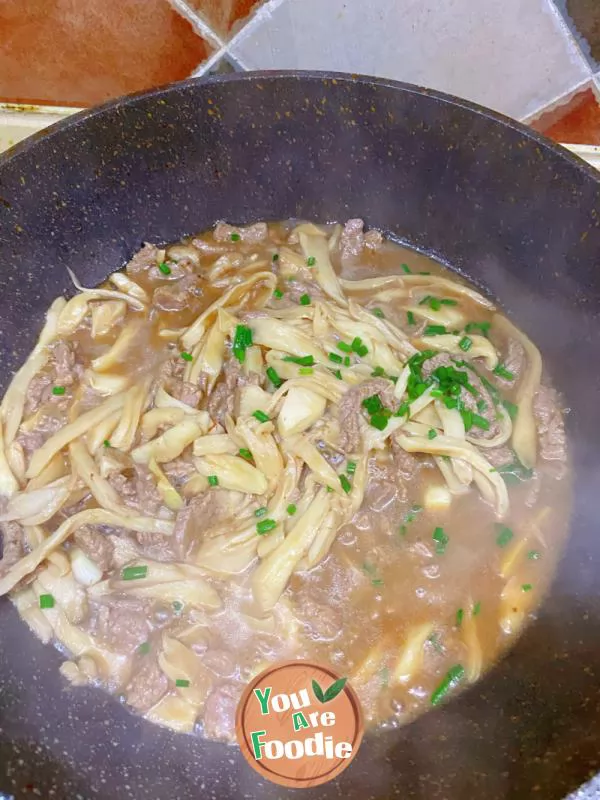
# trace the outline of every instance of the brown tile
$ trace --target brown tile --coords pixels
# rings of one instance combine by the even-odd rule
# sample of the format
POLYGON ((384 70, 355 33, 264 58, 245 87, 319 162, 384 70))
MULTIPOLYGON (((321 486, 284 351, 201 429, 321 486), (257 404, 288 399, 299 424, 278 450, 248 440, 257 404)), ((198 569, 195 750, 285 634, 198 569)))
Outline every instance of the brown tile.
POLYGON ((221 35, 226 37, 234 27, 239 27, 252 11, 262 4, 262 0, 188 0, 189 5, 194 8, 213 29, 221 35))
POLYGON ((593 144, 600 145, 600 106, 592 89, 588 89, 576 95, 567 105, 549 112, 532 123, 532 127, 556 141, 574 144, 593 144))
POLYGON ((208 46, 193 30, 189 23, 177 14, 165 0, 66 0, 0 0, 0 100, 75 105, 95 104, 113 97, 187 77, 208 54, 208 46))
POLYGON ((580 46, 592 63, 600 64, 600 3, 596 0, 554 0, 559 8, 565 19, 580 42, 580 46))

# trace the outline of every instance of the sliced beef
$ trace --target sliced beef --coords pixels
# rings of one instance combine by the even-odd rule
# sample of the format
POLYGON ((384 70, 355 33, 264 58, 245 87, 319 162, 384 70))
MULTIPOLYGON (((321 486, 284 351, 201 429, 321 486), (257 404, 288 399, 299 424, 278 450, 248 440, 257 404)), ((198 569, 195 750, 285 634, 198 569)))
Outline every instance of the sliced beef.
POLYGON ((405 482, 413 480, 422 465, 426 463, 424 459, 420 459, 414 454, 408 452, 401 447, 393 435, 391 441, 392 445, 393 463, 396 475, 405 482))
POLYGON ((55 382, 58 385, 70 386, 74 383, 79 380, 83 372, 82 364, 77 360, 77 350, 75 345, 71 342, 66 342, 62 341, 55 344, 52 350, 52 357, 51 364, 54 370, 55 382))
POLYGON ((33 453, 41 447, 51 435, 64 426, 66 420, 62 417, 50 414, 42 414, 35 429, 28 431, 20 429, 18 434, 16 440, 22 447, 27 457, 30 458, 33 453))
POLYGON ((16 522, 12 521, 0 523, 1 542, 0 563, 0 575, 4 574, 25 555, 24 531, 21 525, 16 522))
POLYGON ((44 373, 40 373, 32 379, 27 390, 24 410, 26 418, 37 411, 41 405, 49 401, 52 396, 52 378, 50 374, 44 373))
POLYGON ((214 239, 219 242, 232 242, 232 235, 236 235, 240 237, 241 241, 248 244, 258 244, 265 241, 268 236, 268 228, 266 223, 261 222, 245 227, 238 227, 230 225, 226 223, 218 223, 215 227, 213 234, 214 239))
POLYGON ((182 457, 170 462, 164 463, 161 465, 164 472, 167 476, 171 484, 177 489, 181 489, 196 472, 194 464, 182 457))
MULTIPOLYGON (((184 273, 186 276, 169 285, 164 285, 157 288, 154 292, 152 302, 153 305, 162 311, 171 312, 181 311, 189 306, 192 299, 192 295, 197 293, 197 281, 194 275, 184 273)), ((173 265, 172 274, 174 269, 183 270, 183 266, 173 265)), ((189 269, 193 267, 191 263, 185 264, 189 269)))
POLYGON ((158 380, 167 392, 177 399, 189 405, 196 409, 206 385, 206 379, 204 375, 201 376, 202 380, 199 385, 195 385, 184 380, 183 376, 185 364, 179 356, 166 361, 162 366, 159 375, 158 380))
POLYGON ((564 422, 558 395, 555 390, 542 384, 534 399, 534 415, 536 420, 539 438, 540 456, 546 460, 565 462, 567 458, 567 446, 564 422))
POLYGON ((500 378, 501 382, 508 386, 513 386, 521 376, 526 365, 526 355, 523 346, 518 340, 510 339, 508 345, 506 354, 503 361, 503 365, 516 377, 513 381, 504 381, 500 378))
POLYGON ((285 289, 284 298, 295 304, 299 304, 301 296, 309 295, 312 301, 321 300, 325 300, 325 295, 321 288, 316 282, 295 279, 288 282, 285 289))
POLYGON ((220 493, 210 492, 205 492, 193 497, 182 510, 178 512, 175 523, 173 537, 185 555, 201 543, 207 531, 223 522, 228 515, 227 502, 220 493))
POLYGON ((74 535, 74 541, 80 548, 103 572, 107 572, 111 568, 114 550, 114 546, 110 539, 92 526, 82 526, 74 535))
POLYGON ((360 421, 362 404, 363 400, 374 395, 378 395, 385 406, 393 410, 397 409, 397 402, 393 394, 393 384, 385 379, 378 378, 365 381, 347 391, 340 401, 339 406, 340 439, 339 443, 342 450, 347 453, 355 452, 360 447, 360 421))
POLYGON ((365 247, 372 249, 377 249, 381 244, 383 240, 383 236, 379 231, 373 230, 364 233, 364 223, 362 219, 351 219, 346 224, 342 233, 340 243, 341 254, 343 258, 355 258, 361 255, 365 247))
POLYGON ((149 655, 141 656, 141 665, 125 690, 126 702, 135 709, 144 713, 161 700, 168 690, 168 679, 160 669, 156 660, 149 655))
POLYGON ((149 616, 149 604, 136 598, 109 596, 103 605, 99 606, 94 615, 94 625, 96 633, 104 640, 109 648, 124 654, 130 653, 147 640, 150 633, 149 616))
POLYGON ((227 683, 214 688, 207 698, 204 710, 204 732, 208 738, 220 740, 233 740, 235 731, 235 718, 237 706, 242 692, 241 684, 227 683))
POLYGON ((159 250, 155 245, 145 243, 142 249, 136 253, 126 266, 126 272, 131 275, 135 276, 151 268, 156 266, 158 262, 159 250))
POLYGON ((505 465, 510 464, 515 461, 515 456, 512 450, 508 446, 504 445, 498 447, 481 449, 482 456, 495 468, 505 465))
POLYGON ((144 555, 156 561, 166 562, 181 560, 182 556, 173 537, 162 534, 158 532, 136 532, 135 537, 140 549, 144 555))
POLYGON ((235 400, 234 393, 229 389, 225 383, 221 383, 216 386, 208 397, 207 406, 207 410, 212 420, 220 425, 224 425, 226 416, 233 413, 235 400))
POLYGON ((129 477, 122 473, 114 473, 108 476, 107 480, 120 495, 125 505, 135 509, 146 515, 155 515, 164 503, 158 492, 153 476, 147 468, 141 465, 135 465, 133 475, 129 477))

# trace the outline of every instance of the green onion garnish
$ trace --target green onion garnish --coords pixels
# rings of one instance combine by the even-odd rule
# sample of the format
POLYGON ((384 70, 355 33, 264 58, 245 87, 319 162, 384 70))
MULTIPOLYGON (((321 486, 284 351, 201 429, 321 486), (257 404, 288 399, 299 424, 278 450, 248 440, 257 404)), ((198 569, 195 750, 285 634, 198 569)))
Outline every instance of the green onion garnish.
POLYGON ((481 610, 481 602, 479 601, 474 604, 472 612, 473 616, 478 616, 481 610))
POLYGON ((184 606, 183 602, 179 601, 175 600, 177 601, 173 601, 172 605, 173 609, 177 614, 181 612, 182 611, 184 606))
POLYGON ((472 345, 472 340, 467 336, 463 336, 459 342, 459 348, 465 352, 467 352, 471 349, 472 345))
POLYGON ((456 613, 456 627, 460 628, 461 627, 464 616, 464 610, 461 608, 459 608, 456 613))
POLYGON ((343 357, 338 354, 330 352, 328 355, 329 360, 333 362, 334 363, 341 364, 343 361, 343 357))
POLYGON ((339 476, 339 477, 342 488, 346 494, 349 494, 351 490, 351 484, 346 475, 343 474, 339 476))
POLYGON ((387 426, 389 419, 387 415, 381 412, 379 412, 372 415, 370 419, 370 424, 377 429, 381 431, 385 429, 387 426))
POLYGON ((518 405, 511 402, 507 400, 502 400, 502 403, 508 414, 511 420, 515 420, 517 416, 518 412, 518 405))
POLYGON ((272 519, 266 519, 257 523, 256 528, 258 534, 263 535, 269 532, 274 529, 277 525, 276 521, 272 519))
POLYGON ((433 533, 432 538, 436 543, 435 552, 440 555, 445 553, 446 548, 449 542, 449 538, 441 527, 436 527, 433 533))
POLYGON ((527 468, 516 459, 513 463, 502 465, 494 469, 501 475, 501 476, 507 485, 514 485, 532 478, 534 473, 533 469, 527 468))
POLYGON ((283 296, 283 291, 282 291, 279 289, 275 289, 273 293, 273 296, 277 299, 281 299, 283 296))
POLYGON ((171 269, 166 262, 161 262, 158 266, 159 269, 162 274, 166 275, 170 275, 171 273, 171 269))
MULTIPOLYGON (((175 683, 176 687, 182 688, 186 688, 190 686, 190 681, 186 679, 176 679, 175 683)), ((232 238, 234 235, 236 234, 232 234, 232 238)))
POLYGON ((269 417, 266 413, 261 410, 257 410, 253 412, 252 416, 254 416, 259 422, 264 423, 268 422, 269 421, 269 417))
POLYGON ((254 515, 257 517, 261 517, 268 513, 268 508, 265 506, 259 508, 254 511, 254 515))
POLYGON ((440 300, 441 305, 451 306, 455 306, 459 303, 454 299, 444 298, 440 300))
POLYGON ((347 344, 346 342, 340 341, 337 344, 338 349, 346 353, 351 353, 353 350, 352 345, 347 344))
POLYGON ((436 438, 437 436, 438 435, 436 430, 432 428, 432 429, 429 430, 427 435, 429 440, 432 440, 436 438))
POLYGON ((150 643, 146 641, 138 646, 137 651, 140 654, 144 655, 149 653, 150 651, 150 643))
POLYGON ((106 448, 110 448, 111 446, 111 444, 109 440, 105 439, 103 442, 104 447, 106 448))
POLYGON ((52 594, 41 594, 39 597, 39 607, 42 609, 50 609, 54 607, 55 603, 54 598, 52 594))
POLYGON ((253 458, 252 454, 250 450, 246 448, 241 448, 239 451, 239 456, 249 461, 253 459, 253 458))
POLYGON ((237 324, 232 348, 233 350, 233 354, 240 363, 244 363, 245 359, 245 352, 248 347, 252 346, 253 342, 251 329, 245 325, 238 325, 237 324))
POLYGON ((450 669, 432 694, 430 701, 433 706, 438 705, 453 688, 455 688, 462 679, 464 675, 465 671, 462 665, 458 664, 450 668, 450 669))
POLYGON ((238 242, 241 240, 241 236, 237 233, 232 233, 230 237, 232 242, 238 242))
POLYGON ((371 310, 371 313, 377 317, 382 319, 385 318, 384 312, 379 308, 375 308, 371 310))
POLYGON ((66 390, 67 389, 63 386, 57 385, 59 386, 54 386, 52 389, 52 394, 57 396, 61 396, 65 394, 66 390))
POLYGON ((193 356, 189 352, 183 351, 180 354, 181 358, 186 361, 190 362, 193 360, 193 356))
POLYGON ((382 402, 378 395, 375 394, 366 398, 362 400, 362 406, 366 409, 369 414, 373 414, 382 410, 383 406, 382 402))
POLYGON ((311 303, 311 299, 309 295, 305 293, 301 296, 299 300, 300 304, 305 306, 310 304, 311 303))
POLYGON ((370 377, 383 377, 385 376, 385 372, 384 368, 380 366, 376 366, 372 372, 370 377))
POLYGON ((346 469, 348 474, 352 475, 355 473, 357 465, 355 461, 349 461, 348 460, 346 469))
POLYGON ((439 389, 432 389, 431 394, 432 398, 441 398, 443 395, 443 391, 439 389))
POLYGON ((306 262, 307 264, 307 266, 311 267, 315 266, 316 262, 316 258, 313 256, 309 256, 311 257, 308 257, 306 262))
POLYGON ((410 414, 410 408, 409 403, 405 402, 403 402, 399 407, 395 414, 396 417, 400 417, 405 415, 408 417, 410 414))
POLYGON ((219 481, 217 475, 209 475, 208 478, 208 482, 210 486, 214 487, 219 485, 219 481))
POLYGON ((407 315, 407 320, 408 324, 412 326, 415 325, 415 317, 413 312, 408 310, 407 315))
POLYGON ((279 260, 279 255, 278 253, 274 253, 272 257, 272 261, 275 262, 279 260))
POLYGON ((502 364, 498 364, 493 371, 494 374, 508 381, 514 381, 515 375, 510 371, 502 364))
POLYGON ((506 547, 513 538, 514 535, 512 530, 505 526, 498 526, 498 532, 496 540, 497 545, 502 548, 506 547))
POLYGON ((465 332, 468 333, 478 332, 485 336, 487 335, 491 326, 491 322, 470 322, 465 327, 465 332))
POLYGON ((283 381, 276 371, 273 367, 268 367, 266 371, 266 375, 276 388, 279 388, 283 383, 283 381))
POLYGON ((401 268, 405 274, 411 274, 411 271, 408 265, 409 264, 403 263, 401 264, 401 268))
POLYGON ((487 431, 490 427, 489 421, 483 417, 477 414, 473 413, 472 416, 472 424, 475 426, 487 431))
POLYGON ((123 568, 122 573, 122 580, 133 580, 142 579, 146 577, 148 572, 148 567, 145 565, 135 566, 127 567, 123 568))
POLYGON ((342 375, 340 370, 335 370, 334 372, 333 370, 333 375, 339 380, 343 380, 342 375))
POLYGON ((532 550, 528 552, 527 557, 530 560, 539 560, 541 557, 541 553, 536 550, 532 550))
POLYGON ((355 353, 361 357, 365 356, 368 352, 368 348, 364 345, 360 337, 355 337, 351 344, 351 348, 355 353))
POLYGON ((423 334, 425 336, 429 336, 442 335, 447 333, 446 327, 442 325, 438 325, 428 324, 425 328, 423 334))
POLYGON ((477 403, 477 408, 478 412, 482 413, 486 411, 488 408, 488 404, 482 399, 480 399, 477 403))
POLYGON ((374 586, 380 586, 384 585, 384 583, 383 579, 377 578, 375 578, 371 580, 371 584, 374 586))
POLYGON ((298 364, 298 365, 307 367, 314 366, 316 362, 312 355, 308 355, 299 357, 293 356, 287 356, 283 358, 283 361, 298 364))
POLYGON ((291 516, 295 514, 297 510, 297 506, 295 504, 291 504, 287 506, 287 513, 291 516))
POLYGON ((311 375, 315 372, 314 371, 312 367, 303 367, 299 368, 299 374, 302 375, 307 376, 311 375))
POLYGON ((345 367, 350 367, 351 362, 349 356, 345 356, 343 360, 343 363, 345 367))
POLYGON ((521 586, 523 592, 528 592, 532 590, 533 589, 533 585, 529 583, 525 583, 527 584, 523 584, 522 587, 521 586))

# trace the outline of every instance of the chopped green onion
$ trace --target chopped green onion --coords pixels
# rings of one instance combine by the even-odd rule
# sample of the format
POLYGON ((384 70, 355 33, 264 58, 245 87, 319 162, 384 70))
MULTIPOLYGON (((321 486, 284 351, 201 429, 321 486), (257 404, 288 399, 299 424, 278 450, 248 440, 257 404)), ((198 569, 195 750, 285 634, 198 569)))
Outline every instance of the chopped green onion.
POLYGON ((268 508, 265 506, 255 509, 254 514, 257 518, 258 517, 264 516, 268 512, 268 508))
POLYGON ((352 345, 347 344, 346 342, 340 341, 337 344, 338 349, 339 349, 343 352, 347 353, 351 353, 352 351, 352 345))
POLYGON ((502 548, 506 547, 513 538, 514 535, 512 530, 505 526, 498 526, 498 534, 496 540, 496 544, 502 548))
POLYGON ((378 395, 375 394, 366 398, 362 402, 362 407, 366 409, 369 414, 373 414, 382 410, 383 406, 381 399, 378 395))
POLYGON ((266 413, 261 410, 257 410, 253 412, 252 416, 254 416, 259 422, 264 423, 268 422, 270 418, 269 417, 266 413))
POLYGON ((488 408, 488 404, 482 399, 478 401, 477 402, 477 408, 478 412, 482 413, 486 411, 488 408))
POLYGON ((523 592, 528 592, 532 590, 533 589, 533 585, 528 583, 524 584, 521 586, 523 592))
POLYGON ((444 554, 447 546, 449 542, 449 538, 441 527, 436 527, 433 533, 432 537, 436 544, 435 550, 438 555, 444 554))
POLYGON ((434 398, 441 398, 443 395, 443 391, 439 389, 433 389, 431 392, 431 396, 434 398))
POLYGON ((311 355, 307 355, 299 357, 293 356, 287 356, 283 358, 283 361, 297 364, 301 366, 305 366, 307 367, 315 365, 315 358, 311 355))
POLYGON ((381 431, 387 427, 388 421, 388 416, 383 413, 379 412, 372 415, 370 419, 370 424, 377 429, 381 431))
POLYGON ((133 580, 142 579, 146 577, 148 572, 148 567, 145 565, 141 565, 137 566, 132 566, 123 568, 122 573, 122 580, 133 580))
POLYGON ((348 474, 352 475, 355 473, 357 465, 356 462, 352 461, 348 461, 346 469, 348 474))
POLYGON ((150 651, 150 643, 146 641, 138 646, 137 651, 140 654, 144 655, 149 653, 150 651))
POLYGON ((276 371, 273 367, 268 367, 266 371, 266 375, 276 388, 279 388, 283 383, 283 381, 276 371))
POLYGON ((472 416, 472 424, 475 426, 487 431, 490 427, 489 421, 483 417, 477 414, 473 413, 472 416))
POLYGON ((539 560, 541 557, 541 553, 536 550, 532 550, 527 553, 527 558, 530 560, 539 560))
POLYGON ((189 352, 183 351, 180 354, 180 355, 182 359, 189 362, 193 360, 193 356, 189 352))
MULTIPOLYGON (((186 679, 176 679, 175 683, 176 687, 182 688, 186 688, 190 686, 190 681, 186 679)), ((236 234, 232 234, 232 238, 234 235, 236 234)))
POLYGON ((175 613, 180 613, 183 609, 184 605, 183 602, 176 600, 177 601, 173 601, 172 606, 175 613))
POLYGON ((465 327, 465 332, 468 333, 479 332, 485 336, 487 335, 491 326, 491 322, 470 322, 465 327))
POLYGON ((238 242, 241 240, 241 236, 237 233, 232 233, 230 238, 232 242, 238 242))
POLYGON ((306 262, 309 267, 311 267, 315 266, 316 262, 316 258, 313 256, 311 256, 307 258, 307 262, 306 262))
POLYGON ((158 266, 159 269, 162 274, 166 275, 170 275, 171 273, 171 269, 166 262, 161 262, 158 266))
POLYGON ((297 510, 297 506, 295 504, 291 504, 287 506, 287 513, 291 516, 295 514, 297 510))
POLYGON ((474 604, 472 612, 473 617, 474 616, 478 616, 481 610, 481 602, 479 601, 474 604))
POLYGON ((407 320, 408 324, 412 326, 415 325, 415 317, 413 312, 408 310, 407 315, 407 320))
POLYGON ((309 376, 307 375, 312 375, 314 371, 312 367, 303 367, 299 368, 299 374, 309 376))
POLYGON ((275 289, 273 293, 273 296, 277 299, 281 299, 283 296, 283 291, 279 289, 275 289))
POLYGON ((473 342, 468 336, 463 336, 459 342, 459 347, 462 351, 467 352, 471 349, 473 342))
POLYGON ((378 366, 376 367, 375 367, 371 374, 371 377, 384 377, 385 375, 385 371, 383 367, 379 366, 378 366))
POLYGON ((349 356, 345 356, 343 360, 343 363, 345 367, 350 367, 351 362, 349 356))
POLYGON ((351 344, 351 349, 361 357, 362 357, 368 353, 368 349, 363 343, 361 337, 355 337, 351 344))
POLYGON ((209 475, 208 478, 208 482, 210 486, 214 487, 219 485, 218 475, 209 475))
POLYGON ((450 668, 450 669, 431 695, 430 701, 433 706, 438 705, 453 688, 455 688, 462 679, 464 675, 465 671, 462 665, 458 664, 450 668))
POLYGON ((444 298, 440 300, 441 305, 451 306, 455 306, 459 303, 454 299, 444 298))
POLYGON ((456 613, 456 627, 460 628, 461 627, 464 616, 464 610, 461 608, 459 608, 456 613))
POLYGON ((104 447, 106 448, 110 448, 111 446, 111 444, 109 440, 105 439, 103 442, 104 447))
POLYGON ((351 484, 346 475, 343 474, 339 476, 339 477, 342 488, 346 494, 349 494, 351 490, 351 484))
POLYGON ((332 493, 333 491, 332 487, 327 485, 326 490, 328 493, 332 493))
POLYGON ((446 327, 442 325, 438 325, 428 324, 425 328, 423 334, 425 336, 429 336, 442 335, 447 333, 446 327))
POLYGON ((233 354, 240 363, 244 363, 245 359, 245 352, 248 347, 252 346, 253 343, 252 332, 248 326, 239 324, 236 327, 232 349, 233 349, 233 354))
POLYGON ((342 375, 340 370, 335 370, 334 369, 333 374, 338 380, 343 380, 342 375))
POLYGON ((239 451, 239 456, 249 461, 253 459, 253 458, 252 454, 250 450, 246 448, 241 448, 239 451))
POLYGON ((59 386, 54 386, 52 389, 52 394, 56 396, 61 396, 65 394, 66 390, 67 389, 63 386, 57 385, 59 386))
POLYGON ((502 400, 502 403, 508 414, 511 420, 515 420, 517 416, 519 408, 518 405, 511 402, 507 400, 502 400))
POLYGON ((432 428, 428 431, 428 433, 427 435, 429 440, 432 440, 436 438, 437 436, 438 435, 436 430, 432 428))
POLYGON ((372 314, 379 318, 385 318, 384 312, 379 308, 375 308, 371 310, 372 314))
POLYGON ((510 371, 502 364, 498 364, 493 370, 494 374, 508 381, 514 381, 515 375, 510 371))
POLYGON ((39 607, 42 609, 49 609, 53 608, 55 604, 55 600, 52 594, 41 594, 39 597, 39 607))
POLYGON ((429 305, 432 310, 436 311, 440 310, 442 302, 440 299, 433 297, 432 296, 429 300, 429 305))
POLYGON ((374 586, 380 586, 384 585, 384 583, 383 579, 377 578, 375 578, 371 580, 371 584, 374 586))
POLYGON ((533 469, 527 468, 515 458, 515 461, 509 464, 502 465, 494 469, 501 475, 501 476, 507 485, 515 485, 523 481, 530 480, 533 476, 533 469))
POLYGON ((438 653, 443 653, 444 649, 439 639, 438 634, 432 633, 427 640, 433 647, 438 653))
POLYGON ((272 519, 266 519, 257 523, 256 528, 258 534, 263 535, 269 532, 274 529, 277 525, 276 521, 272 519))
POLYGON ((340 364, 343 362, 343 357, 338 354, 331 352, 328 355, 329 360, 333 362, 333 363, 340 364))
POLYGON ((305 293, 301 296, 299 300, 300 304, 305 306, 311 304, 311 299, 309 295, 305 293))
POLYGON ((411 271, 408 265, 409 264, 403 263, 401 264, 401 268, 405 274, 411 274, 411 271))
POLYGON ((278 253, 274 253, 272 257, 272 261, 275 262, 279 260, 279 255, 278 253))

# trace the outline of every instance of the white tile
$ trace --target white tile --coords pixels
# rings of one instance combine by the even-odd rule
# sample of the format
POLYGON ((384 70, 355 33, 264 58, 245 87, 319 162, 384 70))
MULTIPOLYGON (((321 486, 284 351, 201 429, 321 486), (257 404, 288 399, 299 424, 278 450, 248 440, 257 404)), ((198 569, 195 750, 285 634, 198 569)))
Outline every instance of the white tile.
POLYGON ((456 94, 518 118, 530 116, 590 76, 589 67, 549 0, 285 0, 268 7, 231 42, 231 53, 249 69, 312 69, 357 72, 401 80, 456 94))

